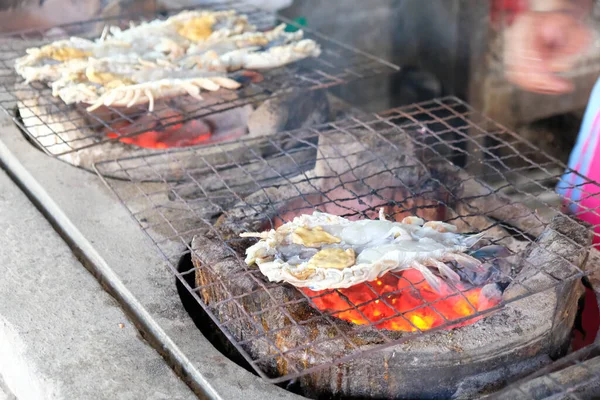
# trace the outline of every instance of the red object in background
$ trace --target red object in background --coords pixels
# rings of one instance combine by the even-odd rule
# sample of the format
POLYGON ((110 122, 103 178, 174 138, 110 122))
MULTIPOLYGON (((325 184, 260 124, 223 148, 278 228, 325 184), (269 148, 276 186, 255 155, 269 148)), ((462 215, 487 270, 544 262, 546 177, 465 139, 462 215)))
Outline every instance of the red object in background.
POLYGON ((490 16, 491 22, 494 26, 511 25, 518 14, 528 9, 528 0, 492 0, 490 16))
MULTIPOLYGON (((600 312, 595 294, 592 289, 586 288, 586 292, 584 302, 581 328, 585 334, 575 330, 572 346, 574 350, 584 347, 593 343, 600 328, 600 312)), ((490 21, 495 27, 508 26, 514 22, 515 17, 528 9, 528 0, 492 0, 490 17, 490 21)), ((591 212, 590 215, 586 215, 579 216, 581 219, 596 224, 600 224, 600 218, 591 212), (598 220, 589 221, 590 218, 598 220)), ((600 242, 600 236, 594 235, 594 244, 598 245, 600 242)))
POLYGON ((598 307, 597 299, 596 295, 592 289, 585 287, 585 296, 583 310, 581 317, 582 322, 580 328, 584 331, 582 332, 575 330, 572 344, 573 350, 577 350, 592 344, 594 342, 600 326, 600 310, 598 307))

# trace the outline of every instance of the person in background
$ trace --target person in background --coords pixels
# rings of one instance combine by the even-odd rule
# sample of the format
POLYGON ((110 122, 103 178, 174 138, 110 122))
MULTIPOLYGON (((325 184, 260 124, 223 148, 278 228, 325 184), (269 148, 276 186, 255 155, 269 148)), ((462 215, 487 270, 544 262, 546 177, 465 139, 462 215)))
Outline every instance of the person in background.
MULTIPOLYGON (((566 78, 558 75, 572 69, 579 56, 588 51, 593 40, 593 32, 586 20, 592 11, 594 0, 545 0, 513 1, 509 2, 503 0, 504 9, 511 12, 504 38, 505 42, 504 54, 506 79, 524 90, 550 95, 562 94, 573 90, 573 84, 566 78)), ((600 183, 600 80, 598 80, 591 94, 576 143, 570 157, 567 169, 556 189, 566 199, 565 204, 571 212, 581 219, 594 225, 595 232, 594 243, 600 243, 600 186, 594 183, 589 183, 581 175, 600 183)))
MULTIPOLYGON (((510 15, 508 20, 509 26, 505 31, 505 73, 508 80, 524 90, 551 95, 566 93, 573 90, 573 83, 557 74, 571 70, 578 57, 588 50, 593 38, 593 32, 585 21, 593 6, 593 0, 545 0, 513 1, 501 0, 502 11, 508 11, 510 15)), ((557 187, 557 191, 565 198, 565 206, 580 219, 592 224, 595 231, 594 244, 600 243, 600 186, 595 183, 589 183, 582 175, 596 182, 600 182, 600 78, 592 90, 576 142, 569 159, 568 168, 557 187)), ((576 350, 594 342, 600 326, 599 311, 592 288, 586 285, 586 295, 584 299, 583 312, 578 315, 577 327, 572 345, 576 350)))

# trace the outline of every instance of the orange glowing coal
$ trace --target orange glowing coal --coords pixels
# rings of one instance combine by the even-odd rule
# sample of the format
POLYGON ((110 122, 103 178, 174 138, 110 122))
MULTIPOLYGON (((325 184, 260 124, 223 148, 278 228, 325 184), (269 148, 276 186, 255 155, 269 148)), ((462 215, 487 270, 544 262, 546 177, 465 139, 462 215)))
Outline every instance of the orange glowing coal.
POLYGON ((349 288, 336 290, 314 291, 305 288, 301 289, 309 297, 318 309, 340 319, 359 325, 371 324, 377 328, 382 329, 411 332, 419 330, 424 331, 444 325, 444 329, 450 329, 475 323, 484 316, 480 315, 460 322, 454 322, 490 308, 498 304, 498 300, 489 298, 483 293, 481 288, 467 289, 459 284, 454 288, 442 282, 441 292, 435 292, 423 278, 422 274, 416 270, 409 269, 398 273, 388 273, 376 281, 358 284, 349 288))
MULTIPOLYGON (((442 326, 444 330, 473 324, 487 315, 483 312, 499 304, 501 300, 501 294, 497 291, 489 290, 479 287, 471 287, 461 283, 451 286, 441 280, 440 292, 435 291, 425 280, 419 271, 411 269, 398 272, 385 274, 376 281, 361 283, 345 289, 315 291, 305 288, 300 288, 311 300, 313 306, 327 314, 358 325, 371 325, 379 329, 383 329, 408 332, 423 331, 442 326)), ((444 220, 444 210, 438 207, 429 207, 420 217, 430 220, 444 220)), ((284 212, 281 219, 275 220, 274 226, 275 230, 284 223, 303 213, 302 210, 284 212)), ((381 206, 362 204, 353 199, 346 205, 357 209, 368 208, 370 214, 374 214, 381 206)), ((405 217, 413 214, 395 207, 389 210, 391 216, 395 221, 400 221, 405 217)), ((428 200, 415 200, 417 205, 427 205, 428 200)), ((335 213, 336 210, 320 209, 320 211, 335 213)), ((359 219, 358 215, 348 219, 359 219)))
MULTIPOLYGON (((110 128, 104 129, 104 133, 108 138, 115 139, 123 143, 149 149, 162 149, 193 146, 201 144, 210 144, 234 139, 245 134, 246 120, 238 121, 243 115, 242 107, 230 110, 212 114, 208 117, 181 122, 184 118, 198 111, 198 105, 193 102, 182 101, 176 109, 163 103, 156 107, 154 112, 139 116, 134 120, 121 120, 111 124, 110 128)), ((241 71, 236 78, 241 84, 258 83, 264 80, 263 74, 252 71, 241 71)), ((114 115, 104 109, 109 117, 114 115)), ((97 118, 108 119, 99 115, 97 118)), ((117 115, 123 116, 123 111, 117 115)))
POLYGON ((141 133, 128 136, 123 136, 132 132, 139 131, 140 127, 143 122, 132 124, 126 121, 118 122, 112 125, 113 130, 106 133, 108 138, 117 138, 120 142, 144 148, 153 149, 161 149, 192 146, 207 142, 211 139, 211 130, 207 125, 198 120, 193 120, 182 123, 178 123, 166 126, 160 129, 156 129, 156 122, 150 125, 149 129, 141 133))

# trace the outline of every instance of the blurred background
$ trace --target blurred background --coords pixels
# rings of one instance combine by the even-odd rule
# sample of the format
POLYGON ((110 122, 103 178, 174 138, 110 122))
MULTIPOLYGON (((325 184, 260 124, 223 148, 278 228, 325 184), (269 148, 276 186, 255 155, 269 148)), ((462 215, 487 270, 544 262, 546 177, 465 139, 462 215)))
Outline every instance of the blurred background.
MULTIPOLYGON (((590 52, 569 75, 574 78, 576 90, 568 95, 546 96, 524 92, 515 88, 504 80, 500 56, 502 48, 502 32, 511 21, 514 14, 524 7, 525 0, 380 0, 374 1, 346 0, 342 3, 323 0, 243 0, 248 3, 276 12, 340 41, 366 51, 403 67, 399 73, 356 83, 360 88, 349 85, 336 89, 338 96, 370 111, 379 111, 392 107, 424 100, 444 95, 455 95, 544 149, 549 154, 563 161, 567 160, 578 130, 582 114, 592 87, 600 73, 600 46, 596 43, 590 52)), ((12 0, 0 2, 0 32, 7 32, 26 29, 46 29, 61 24, 95 18, 181 7, 202 5, 202 0, 183 0, 168 1, 154 0, 12 0)), ((592 24, 600 33, 600 0, 596 0, 592 24)))

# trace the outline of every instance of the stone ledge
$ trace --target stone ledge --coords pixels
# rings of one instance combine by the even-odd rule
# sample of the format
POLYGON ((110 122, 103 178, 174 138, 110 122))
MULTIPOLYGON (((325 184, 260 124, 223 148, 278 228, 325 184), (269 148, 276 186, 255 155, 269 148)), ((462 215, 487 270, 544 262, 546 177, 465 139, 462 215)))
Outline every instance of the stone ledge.
POLYGON ((168 366, 156 351, 144 342, 118 305, 78 261, 65 243, 13 182, 0 170, 0 266, 0 374, 0 400, 53 399, 195 399, 196 397, 168 366))
POLYGON ((2 376, 0 376, 0 400, 17 400, 16 398, 10 391, 6 385, 2 378, 2 376))

